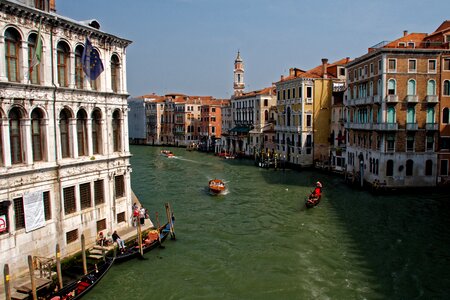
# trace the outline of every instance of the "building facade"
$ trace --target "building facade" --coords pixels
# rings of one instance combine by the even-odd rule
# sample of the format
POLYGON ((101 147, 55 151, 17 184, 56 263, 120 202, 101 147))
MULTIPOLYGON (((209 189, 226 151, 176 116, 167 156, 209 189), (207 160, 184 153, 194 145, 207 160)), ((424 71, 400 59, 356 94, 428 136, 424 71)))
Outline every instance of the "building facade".
POLYGON ((448 116, 448 97, 445 88, 450 68, 448 35, 450 36, 450 24, 444 22, 438 30, 432 34, 404 32, 403 37, 391 42, 383 42, 370 48, 368 53, 348 64, 348 82, 347 99, 348 113, 346 125, 349 132, 347 143, 347 170, 360 181, 376 185, 381 184, 391 187, 414 186, 434 186, 439 182, 445 182, 448 178, 448 157, 449 145, 446 141, 449 133, 448 116))
POLYGON ((9 264, 13 276, 28 268, 27 255, 45 257, 54 256, 56 243, 61 246, 61 256, 65 257, 79 251, 81 246, 80 237, 84 235, 87 245, 94 244, 98 232, 104 230, 111 231, 128 226, 131 203, 130 168, 127 123, 126 47, 132 42, 99 30, 98 21, 78 22, 56 14, 54 1, 1 1, 0 29, 2 33, 0 41, 0 119, 0 146, 0 264, 9 264), (89 80, 83 71, 82 55, 87 36, 92 43, 93 51, 102 62, 104 69, 95 80, 89 80), (39 64, 34 63, 35 52, 42 53, 39 64))

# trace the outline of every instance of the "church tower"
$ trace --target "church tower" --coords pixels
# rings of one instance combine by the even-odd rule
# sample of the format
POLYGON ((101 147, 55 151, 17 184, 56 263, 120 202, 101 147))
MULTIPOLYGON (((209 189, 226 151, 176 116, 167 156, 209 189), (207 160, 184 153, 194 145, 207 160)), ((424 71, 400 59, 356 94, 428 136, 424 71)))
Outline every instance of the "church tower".
POLYGON ((235 60, 234 67, 234 96, 238 96, 243 94, 244 88, 245 87, 244 80, 244 67, 243 62, 240 56, 240 52, 238 50, 237 56, 235 60))

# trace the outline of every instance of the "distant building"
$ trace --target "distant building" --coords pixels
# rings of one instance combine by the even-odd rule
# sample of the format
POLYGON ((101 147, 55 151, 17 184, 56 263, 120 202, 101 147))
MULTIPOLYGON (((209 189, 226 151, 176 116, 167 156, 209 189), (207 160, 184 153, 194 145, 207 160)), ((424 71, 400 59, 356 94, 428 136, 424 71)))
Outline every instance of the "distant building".
POLYGON ((349 132, 347 148, 347 170, 358 178, 375 185, 381 183, 389 187, 418 186, 434 186, 438 184, 449 184, 450 134, 449 118, 450 96, 450 21, 445 21, 433 34, 404 32, 403 36, 391 42, 383 42, 371 47, 367 53, 348 64, 348 87, 346 104, 349 108, 346 125, 349 132))
POLYGON ((242 94, 243 93, 245 88, 244 77, 244 66, 243 61, 240 55, 240 53, 238 50, 237 56, 235 60, 234 67, 234 96, 238 96, 242 94))
POLYGON ((128 100, 128 105, 129 111, 128 124, 129 138, 130 144, 147 144, 147 120, 146 115, 145 100, 141 98, 133 98, 128 100))
POLYGON ((100 30, 100 24, 95 20, 78 22, 55 13, 55 1, 2 1, 0 5, 0 26, 2 34, 0 45, 0 117, 2 121, 0 132, 0 265, 8 264, 13 277, 28 269, 27 256, 51 257, 55 255, 55 245, 59 244, 63 258, 81 250, 80 241, 82 233, 88 246, 94 244, 98 232, 128 227, 131 207, 130 162, 127 123, 128 116, 127 105, 126 48, 132 42, 100 30), (92 44, 91 64, 82 61, 87 36, 92 44), (94 68, 92 60, 100 58, 104 71, 98 63, 94 68), (40 63, 34 65, 36 52, 41 54, 40 63), (91 81, 85 74, 83 67, 90 71, 91 81))

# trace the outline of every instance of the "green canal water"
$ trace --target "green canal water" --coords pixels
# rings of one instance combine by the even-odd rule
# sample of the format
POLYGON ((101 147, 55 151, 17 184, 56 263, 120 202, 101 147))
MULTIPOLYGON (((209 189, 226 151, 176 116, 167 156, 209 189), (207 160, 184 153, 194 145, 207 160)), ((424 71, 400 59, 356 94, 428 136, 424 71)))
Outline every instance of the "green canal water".
POLYGON ((177 239, 165 241, 165 249, 156 249, 146 254, 144 260, 133 260, 113 267, 100 283, 87 295, 86 299, 402 299, 450 299, 450 198, 448 193, 438 193, 378 196, 348 187, 340 177, 314 171, 268 170, 255 167, 251 161, 222 159, 213 155, 172 148, 177 158, 169 159, 160 155, 160 147, 132 146, 132 188, 155 221, 155 212, 159 212, 161 223, 166 220, 164 202, 170 202, 176 218, 175 229, 177 239), (322 201, 319 206, 308 210, 303 209, 303 201, 317 180, 322 181, 324 186, 322 201), (207 182, 213 178, 221 178, 228 184, 227 195, 211 196, 207 191, 207 182))

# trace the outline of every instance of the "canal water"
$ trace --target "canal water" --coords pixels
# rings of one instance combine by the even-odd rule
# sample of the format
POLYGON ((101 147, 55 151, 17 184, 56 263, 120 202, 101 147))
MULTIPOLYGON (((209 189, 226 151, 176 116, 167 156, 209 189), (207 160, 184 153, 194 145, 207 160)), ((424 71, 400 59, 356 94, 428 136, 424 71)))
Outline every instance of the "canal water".
POLYGON ((113 267, 101 282, 87 295, 87 299, 344 299, 450 299, 450 198, 448 193, 436 193, 378 196, 348 187, 339 176, 314 171, 270 170, 255 167, 250 160, 227 160, 208 154, 173 148, 176 158, 170 159, 160 155, 160 147, 132 146, 132 188, 156 223, 155 212, 159 212, 161 223, 166 221, 164 203, 169 202, 174 210, 176 241, 166 240, 164 249, 156 249, 146 254, 144 260, 133 260, 113 267), (306 210, 303 206, 304 200, 318 179, 324 184, 322 201, 316 208, 306 210), (228 188, 226 195, 212 196, 207 192, 208 180, 214 178, 224 179, 228 188))

